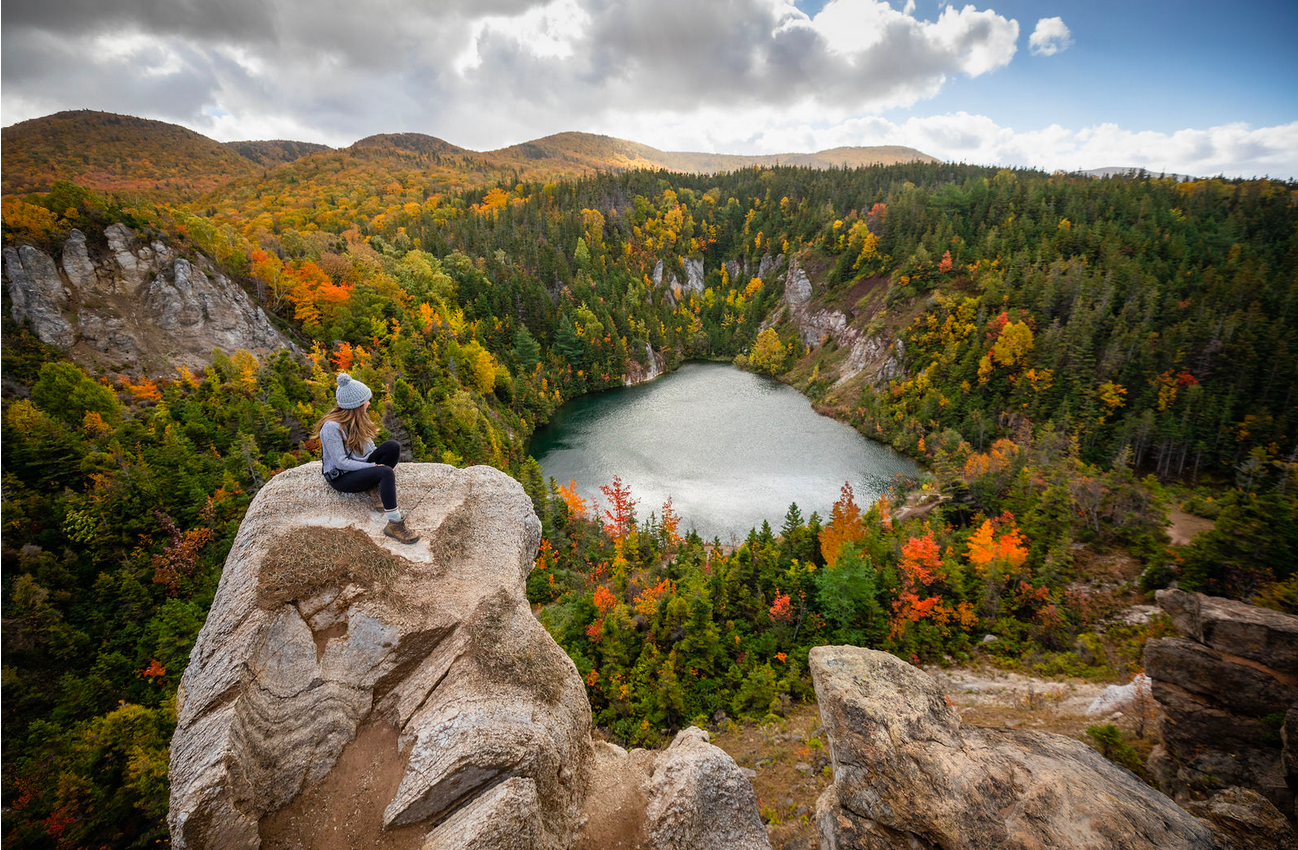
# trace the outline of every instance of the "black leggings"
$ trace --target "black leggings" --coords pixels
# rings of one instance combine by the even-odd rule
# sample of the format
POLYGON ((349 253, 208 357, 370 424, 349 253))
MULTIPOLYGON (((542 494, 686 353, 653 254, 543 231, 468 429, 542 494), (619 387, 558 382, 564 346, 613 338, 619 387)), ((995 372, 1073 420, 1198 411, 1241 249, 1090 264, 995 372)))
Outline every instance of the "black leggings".
POLYGON ((378 486, 385 510, 395 510, 397 505, 394 469, 398 462, 400 451, 399 443, 394 440, 388 440, 376 448, 365 460, 380 466, 359 470, 346 471, 334 479, 325 478, 335 490, 348 493, 364 492, 378 486))

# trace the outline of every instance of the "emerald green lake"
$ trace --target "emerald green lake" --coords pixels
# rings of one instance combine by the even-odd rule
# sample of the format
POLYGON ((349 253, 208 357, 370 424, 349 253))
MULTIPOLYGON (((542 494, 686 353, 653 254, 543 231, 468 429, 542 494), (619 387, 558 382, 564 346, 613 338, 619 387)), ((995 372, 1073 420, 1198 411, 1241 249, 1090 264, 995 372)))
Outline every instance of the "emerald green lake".
POLYGON ((547 426, 536 433, 530 447, 546 475, 564 484, 575 479, 580 495, 605 501, 598 489, 618 475, 639 501, 637 512, 642 521, 671 497, 684 529, 693 527, 706 539, 738 540, 766 520, 778 531, 791 502, 796 502, 805 518, 816 510, 826 519, 844 481, 851 482, 858 504, 868 507, 897 475, 917 476, 917 464, 886 446, 863 437, 851 427, 814 412, 808 399, 792 388, 726 364, 690 363, 654 382, 581 397, 563 406, 547 426))

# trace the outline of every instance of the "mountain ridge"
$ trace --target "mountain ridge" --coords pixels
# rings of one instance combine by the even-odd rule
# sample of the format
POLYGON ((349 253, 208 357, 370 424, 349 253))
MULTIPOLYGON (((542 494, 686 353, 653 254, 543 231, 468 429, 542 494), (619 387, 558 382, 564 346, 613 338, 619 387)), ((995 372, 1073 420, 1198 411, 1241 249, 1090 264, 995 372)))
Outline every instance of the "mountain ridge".
POLYGON ((220 142, 177 124, 91 110, 75 110, 23 121, 0 130, 3 143, 3 179, 0 186, 6 194, 45 191, 57 180, 70 180, 104 191, 129 191, 195 197, 240 180, 253 180, 286 167, 319 165, 360 155, 370 159, 391 157, 404 168, 427 157, 444 169, 443 177, 476 184, 511 171, 525 178, 546 179, 643 168, 709 174, 757 166, 789 165, 825 168, 940 161, 913 148, 898 146, 840 147, 816 152, 755 155, 661 150, 637 142, 599 134, 567 131, 489 151, 475 151, 424 133, 374 133, 342 148, 294 140, 253 140, 220 142))

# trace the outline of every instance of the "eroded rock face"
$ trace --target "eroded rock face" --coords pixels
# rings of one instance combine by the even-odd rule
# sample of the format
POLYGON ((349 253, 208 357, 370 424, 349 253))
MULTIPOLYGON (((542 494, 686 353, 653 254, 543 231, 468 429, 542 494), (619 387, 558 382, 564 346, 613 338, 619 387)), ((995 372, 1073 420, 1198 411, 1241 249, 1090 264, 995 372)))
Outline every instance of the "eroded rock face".
POLYGON ((1204 801, 1193 801, 1186 804, 1188 810, 1212 828, 1218 841, 1219 850, 1257 850, 1262 847, 1277 850, 1298 850, 1298 834, 1280 812, 1263 796, 1252 790, 1238 787, 1231 787, 1221 791, 1204 801))
POLYGON ((383 825, 394 827, 456 815, 442 825, 469 847, 473 823, 489 828, 506 792, 520 833, 541 837, 526 846, 563 847, 582 792, 589 748, 589 708, 577 670, 530 613, 523 590, 541 532, 528 498, 514 480, 487 466, 460 471, 440 464, 409 464, 398 467, 398 488, 409 524, 424 538, 407 547, 382 536, 383 520, 363 496, 337 494, 325 484, 315 463, 281 473, 257 494, 231 551, 212 610, 196 643, 179 692, 179 721, 171 756, 172 802, 169 817, 174 847, 258 847, 260 822, 326 776, 363 723, 386 722, 399 729, 397 757, 406 763, 399 786, 383 810, 383 825))
POLYGON ((791 307, 796 307, 805 303, 811 298, 812 292, 811 282, 806 272, 797 262, 796 258, 791 260, 786 276, 784 298, 785 302, 791 307))
POLYGON ((1182 636, 1148 640, 1145 649, 1145 668, 1152 681, 1152 693, 1164 714, 1160 725, 1164 747, 1151 762, 1165 790, 1184 800, 1223 786, 1240 786, 1258 791, 1289 817, 1294 815, 1298 776, 1283 755, 1283 726, 1277 721, 1298 705, 1298 617, 1229 600, 1171 589, 1157 592, 1157 602, 1171 617, 1182 636))
POLYGON ((596 744, 589 793, 575 850, 604 850, 615 846, 634 850, 769 850, 770 843, 757 811, 757 801, 751 783, 729 754, 710 744, 707 731, 692 726, 680 732, 666 750, 656 753, 637 748, 629 753, 609 743, 596 744))
POLYGON ((119 223, 105 229, 106 250, 92 251, 83 232, 73 230, 64 246, 59 264, 42 250, 26 245, 4 250, 4 268, 16 320, 28 319, 35 334, 45 343, 69 350, 72 357, 85 364, 118 368, 131 364, 147 372, 168 372, 180 366, 195 368, 209 364, 215 347, 230 353, 243 349, 261 354, 290 345, 246 293, 201 256, 193 262, 177 256, 164 243, 140 244, 132 230, 119 223))
POLYGON ((812 310, 813 282, 794 256, 789 262, 785 278, 784 301, 790 320, 796 324, 801 341, 806 347, 814 349, 831 340, 839 347, 848 351, 848 355, 838 366, 838 385, 864 373, 871 387, 879 387, 904 376, 904 343, 901 339, 890 340, 878 335, 868 335, 841 310, 824 308, 812 310))
POLYGON ((896 848, 1059 848, 1130 850, 1215 847, 1215 839, 1208 828, 1167 798, 1077 740, 1038 731, 964 727, 932 677, 889 654, 853 647, 813 648, 809 663, 833 762, 835 782, 818 803, 817 814, 824 849, 832 850, 896 848))
MULTIPOLYGON (((316 462, 279 474, 256 495, 232 548, 211 611, 195 645, 178 694, 178 723, 171 750, 171 839, 176 848, 334 847, 343 829, 354 840, 383 831, 394 848, 571 848, 604 786, 592 781, 590 710, 578 670, 532 615, 523 590, 540 538, 540 525, 520 484, 488 466, 460 470, 440 464, 401 464, 396 471, 399 499, 421 541, 408 547, 382 536, 384 522, 364 494, 339 494, 326 485, 316 462)), ((706 827, 750 818, 762 832, 752 797, 715 795, 739 769, 703 737, 661 755, 665 766, 688 754, 698 764, 669 771, 681 781, 659 788, 653 756, 647 762, 654 779, 644 798, 666 812, 694 812, 706 827)), ((600 761, 614 774, 639 769, 643 756, 600 761)), ((640 823, 647 849, 682 845, 653 842, 656 831, 640 823)))
POLYGON ((683 265, 686 276, 684 287, 686 292, 702 293, 704 289, 704 268, 702 259, 684 258, 683 265))

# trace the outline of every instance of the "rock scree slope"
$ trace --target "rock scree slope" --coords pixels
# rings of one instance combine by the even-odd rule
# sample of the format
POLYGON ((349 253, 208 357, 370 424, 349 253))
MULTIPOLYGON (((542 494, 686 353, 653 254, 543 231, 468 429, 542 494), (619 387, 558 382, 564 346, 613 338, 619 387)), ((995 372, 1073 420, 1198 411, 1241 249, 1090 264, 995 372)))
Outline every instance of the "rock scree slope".
POLYGON ((489 466, 460 470, 441 464, 402 464, 396 474, 408 522, 424 539, 406 547, 382 536, 383 520, 364 495, 338 494, 326 485, 315 462, 279 474, 256 495, 232 547, 211 611, 195 645, 178 694, 178 724, 171 748, 170 837, 175 848, 493 848, 639 847, 654 850, 769 848, 751 787, 735 763, 698 729, 684 730, 664 753, 626 752, 591 740, 589 706, 577 669, 532 615, 523 589, 540 537, 540 525, 520 484, 489 466))

